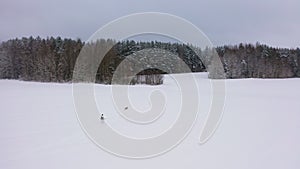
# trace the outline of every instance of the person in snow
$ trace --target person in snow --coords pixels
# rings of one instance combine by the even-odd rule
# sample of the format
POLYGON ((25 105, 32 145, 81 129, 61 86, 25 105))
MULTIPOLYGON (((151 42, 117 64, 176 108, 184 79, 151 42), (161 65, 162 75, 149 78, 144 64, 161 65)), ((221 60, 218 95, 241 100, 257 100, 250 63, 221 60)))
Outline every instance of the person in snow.
POLYGON ((104 114, 101 114, 101 118, 99 119, 104 120, 104 114))

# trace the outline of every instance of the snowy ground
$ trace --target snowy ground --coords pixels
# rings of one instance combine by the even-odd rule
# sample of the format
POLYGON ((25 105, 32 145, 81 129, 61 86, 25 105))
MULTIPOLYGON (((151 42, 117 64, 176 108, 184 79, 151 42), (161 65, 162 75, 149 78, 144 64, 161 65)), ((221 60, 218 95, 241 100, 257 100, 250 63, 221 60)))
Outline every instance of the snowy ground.
MULTIPOLYGON (((226 80, 227 91, 224 114, 222 121, 214 136, 204 145, 198 144, 200 130, 210 106, 210 84, 203 74, 196 74, 199 87, 200 103, 199 115, 197 122, 189 136, 178 146, 171 151, 159 157, 143 160, 133 160, 117 157, 102 150, 90 141, 81 128, 78 122, 73 103, 71 84, 62 84, 40 83, 0 80, 0 168, 7 169, 48 169, 59 168, 82 169, 103 168, 107 169, 128 168, 132 169, 163 168, 180 169, 184 168, 226 169, 300 169, 300 107, 299 103, 300 97, 300 79, 294 79, 266 80, 258 79, 226 80)), ((107 122, 117 130, 124 134, 141 138, 158 135, 167 128, 177 118, 177 113, 173 113, 180 104, 180 94, 173 79, 167 77, 164 86, 131 86, 129 90, 133 105, 138 109, 143 110, 149 108, 148 96, 151 91, 158 89, 164 92, 167 102, 166 108, 167 113, 154 123, 140 126, 121 119, 113 110, 113 103, 110 96, 110 86, 96 85, 96 97, 99 108, 107 117, 107 122)), ((191 83, 187 78, 186 82, 191 83)))

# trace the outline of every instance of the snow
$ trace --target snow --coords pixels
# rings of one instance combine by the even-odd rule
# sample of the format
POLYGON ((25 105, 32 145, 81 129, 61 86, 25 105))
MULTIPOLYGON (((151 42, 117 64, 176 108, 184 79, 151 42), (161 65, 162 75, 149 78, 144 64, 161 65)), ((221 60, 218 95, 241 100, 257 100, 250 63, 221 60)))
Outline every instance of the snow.
MULTIPOLYGON (((0 80, 0 104, 1 108, 0 117, 0 168, 11 169, 39 169, 68 168, 77 169, 107 168, 111 169, 124 168, 134 169, 139 168, 149 169, 158 168, 169 168, 176 169, 189 168, 222 169, 226 168, 235 169, 277 169, 281 168, 296 169, 300 168, 300 132, 300 109, 299 105, 300 93, 300 79, 244 79, 226 80, 226 99, 224 113, 221 123, 214 135, 209 141, 202 145, 198 144, 201 128, 210 106, 211 100, 211 89, 210 82, 203 73, 196 74, 200 98, 199 116, 191 132, 184 141, 168 153, 158 157, 141 160, 136 160, 121 158, 108 153, 99 148, 85 135, 78 122, 73 103, 71 84, 40 83, 5 80, 0 80)), ((160 86, 150 86, 138 85, 129 87, 129 96, 134 107, 139 110, 146 110, 150 108, 149 93, 155 90, 161 90, 164 94, 166 101, 166 113, 162 115, 160 119, 149 125, 143 125, 133 124, 121 118, 113 108, 113 103, 111 96, 110 86, 100 85, 95 85, 95 96, 99 108, 106 118, 106 122, 122 133, 127 135, 141 138, 158 135, 169 127, 178 115, 178 106, 180 106, 180 93, 174 80, 168 76, 165 80, 165 84, 160 86)), ((186 83, 190 83, 190 79, 185 79, 186 83)), ((185 76, 182 74, 174 76, 185 76)))

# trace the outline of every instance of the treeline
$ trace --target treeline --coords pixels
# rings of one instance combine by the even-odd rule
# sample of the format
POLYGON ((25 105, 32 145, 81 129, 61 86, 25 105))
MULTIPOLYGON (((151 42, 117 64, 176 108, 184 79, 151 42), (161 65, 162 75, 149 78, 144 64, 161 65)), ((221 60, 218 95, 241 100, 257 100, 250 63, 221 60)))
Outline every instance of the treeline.
MULTIPOLYGON (((54 82, 68 82, 72 81, 74 67, 78 56, 83 46, 89 46, 93 49, 97 49, 97 47, 113 43, 115 46, 108 51, 100 65, 96 75, 96 82, 101 83, 110 84, 115 71, 122 61, 129 56, 138 53, 146 57, 140 57, 139 63, 143 63, 145 58, 150 54, 156 56, 154 65, 166 65, 166 67, 176 67, 179 62, 178 58, 172 55, 179 56, 189 67, 192 72, 201 72, 206 71, 205 63, 207 63, 207 59, 213 53, 212 49, 196 49, 199 58, 189 45, 174 43, 125 41, 116 43, 112 40, 101 40, 97 41, 92 44, 86 44, 80 40, 64 39, 59 37, 55 38, 51 37, 46 39, 29 37, 30 38, 15 39, 9 40, 0 44, 0 79, 17 79, 29 81, 54 82), (140 53, 145 49, 162 49, 158 51, 151 50, 146 53, 140 53)), ((300 49, 289 49, 273 48, 257 43, 256 45, 246 44, 241 44, 237 46, 229 46, 217 47, 216 50, 222 61, 226 78, 283 78, 300 77, 300 49)), ((131 83, 161 84, 164 80, 160 74, 167 72, 150 67, 139 73, 138 76, 133 77, 131 83)), ((132 71, 135 65, 130 63, 125 71, 132 71)), ((169 73, 181 73, 172 71, 169 73)), ((129 76, 130 72, 124 73, 129 76)))
POLYGON ((241 44, 238 46, 229 46, 219 47, 216 49, 223 63, 224 68, 227 78, 285 78, 300 77, 300 49, 286 49, 269 47, 258 43, 255 46, 250 44, 241 44))
MULTIPOLYGON (((180 44, 165 43, 159 42, 145 42, 125 41, 116 43, 115 41, 109 39, 105 40, 101 39, 91 44, 86 44, 80 40, 64 39, 59 37, 55 38, 52 37, 45 39, 29 37, 30 38, 14 39, 1 43, 0 48, 0 79, 18 79, 28 81, 53 82, 68 82, 72 81, 74 67, 80 51, 84 48, 83 52, 87 50, 86 54, 97 56, 99 50, 109 44, 115 44, 106 54, 97 71, 95 81, 97 83, 111 84, 114 73, 118 66, 126 57, 144 49, 150 49, 157 48, 162 49, 162 52, 153 54, 158 54, 156 61, 158 63, 166 62, 165 64, 168 68, 168 64, 177 59, 171 56, 169 58, 170 53, 178 55, 189 65, 194 72, 205 71, 205 67, 199 59, 188 46, 180 44), (169 51, 169 53, 164 53, 165 51, 169 51)), ((166 72, 150 67, 140 72, 139 72, 137 76, 123 78, 132 78, 131 84, 143 83, 148 84, 163 84, 163 78, 162 74, 166 72)), ((84 78, 81 80, 92 82, 93 80, 88 78, 84 78)), ((90 68, 87 61, 86 68, 86 73, 90 68)), ((129 70, 133 70, 135 64, 131 64, 129 70)), ((124 75, 130 75, 130 72, 124 72, 124 75)), ((144 63, 142 59, 139 63, 144 63)), ((89 76, 88 74, 80 76, 89 76)), ((143 53, 138 54, 143 55, 143 53)))
POLYGON ((63 39, 59 37, 57 38, 52 38, 42 39, 39 37, 35 38, 31 37, 27 38, 8 40, 7 42, 2 42, 0 46, 0 79, 17 79, 29 81, 54 82, 67 82, 72 80, 72 74, 77 57, 81 49, 84 44, 81 40, 63 39))

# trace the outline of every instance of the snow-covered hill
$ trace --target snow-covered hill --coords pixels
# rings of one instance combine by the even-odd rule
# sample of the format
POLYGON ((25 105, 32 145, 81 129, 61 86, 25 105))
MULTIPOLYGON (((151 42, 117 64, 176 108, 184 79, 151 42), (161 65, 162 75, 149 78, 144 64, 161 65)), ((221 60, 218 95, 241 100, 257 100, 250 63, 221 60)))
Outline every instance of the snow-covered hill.
MULTIPOLYGON (((39 83, 4 80, 0 80, 0 168, 7 169, 51 169, 55 168, 86 169, 98 168, 117 169, 121 168, 140 169, 168 168, 177 169, 187 168, 196 169, 202 168, 209 169, 283 169, 300 169, 300 108, 299 104, 300 96, 300 79, 250 79, 226 80, 226 98, 224 114, 220 125, 212 138, 203 145, 198 144, 201 127, 211 104, 211 86, 205 74, 195 74, 199 88, 200 101, 199 116, 191 132, 181 144, 169 152, 159 157, 142 160, 133 160, 117 157, 102 150, 92 143, 82 130, 78 122, 74 107, 71 84, 39 83)), ((180 103, 180 93, 174 80, 167 75, 164 86, 148 86, 138 85, 129 87, 129 96, 135 109, 144 110, 150 107, 148 96, 151 91, 160 90, 164 93, 167 102, 166 107, 166 113, 154 123, 147 125, 132 124, 118 116, 113 107, 110 86, 95 85, 95 95, 100 111, 105 114, 108 123, 121 133, 131 136, 144 138, 158 135, 169 127, 179 114, 175 113, 180 103)), ((188 78, 185 83, 191 83, 188 78)))

